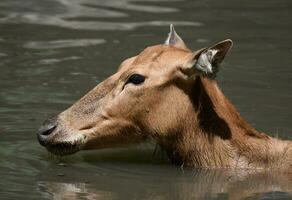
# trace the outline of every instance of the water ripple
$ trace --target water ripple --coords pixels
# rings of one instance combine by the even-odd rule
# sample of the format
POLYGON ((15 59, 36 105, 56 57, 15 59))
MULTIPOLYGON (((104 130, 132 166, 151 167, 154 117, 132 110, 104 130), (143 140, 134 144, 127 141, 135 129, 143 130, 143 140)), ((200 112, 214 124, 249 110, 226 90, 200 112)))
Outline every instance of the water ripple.
POLYGON ((38 62, 38 64, 46 65, 50 65, 62 62, 64 61, 73 60, 81 59, 83 57, 75 56, 72 56, 63 58, 58 59, 54 58, 47 59, 43 59, 38 62))
POLYGON ((31 41, 24 44, 24 48, 35 49, 55 49, 73 47, 84 47, 101 44, 107 42, 103 39, 69 39, 67 40, 63 40, 45 41, 31 41))
POLYGON ((149 26, 168 26, 172 23, 177 26, 181 25, 186 26, 200 26, 204 25, 200 22, 180 21, 163 21, 159 20, 155 21, 127 22, 117 22, 95 21, 68 21, 57 17, 38 14, 12 14, 8 17, 0 19, 0 23, 24 23, 31 24, 46 25, 57 26, 65 28, 81 30, 133 30, 140 27, 149 26))
POLYGON ((164 26, 173 23, 177 25, 198 26, 203 24, 199 22, 187 21, 179 21, 157 20, 136 22, 106 21, 97 21, 96 18, 110 18, 117 17, 130 18, 123 10, 129 10, 137 12, 159 13, 170 13, 179 11, 178 9, 169 7, 152 5, 146 5, 136 4, 127 0, 102 1, 82 0, 57 0, 50 2, 45 2, 50 6, 57 9, 47 9, 43 4, 33 1, 34 6, 32 9, 29 4, 27 5, 22 5, 14 4, 11 11, 11 1, 3 0, 5 1, 0 3, 0 7, 7 7, 7 10, 3 9, 2 10, 4 17, 0 18, 0 23, 5 24, 9 23, 12 24, 17 24, 21 23, 30 24, 45 25, 56 26, 70 29, 87 30, 132 30, 144 26, 164 26), (80 20, 85 17, 87 20, 80 20), (54 10, 55 13, 50 13, 54 10))

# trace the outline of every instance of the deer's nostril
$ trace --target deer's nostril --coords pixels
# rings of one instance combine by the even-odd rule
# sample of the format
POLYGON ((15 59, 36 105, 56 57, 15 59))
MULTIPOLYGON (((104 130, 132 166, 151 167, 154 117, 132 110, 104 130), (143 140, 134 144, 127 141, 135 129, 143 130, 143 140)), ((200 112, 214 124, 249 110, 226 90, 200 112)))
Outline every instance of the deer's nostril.
POLYGON ((51 134, 56 128, 57 126, 57 122, 56 118, 53 118, 46 120, 39 130, 38 129, 38 134, 43 136, 47 136, 51 134))
POLYGON ((42 130, 40 133, 42 135, 46 135, 46 136, 51 134, 54 130, 56 127, 57 126, 48 126, 47 129, 42 130))

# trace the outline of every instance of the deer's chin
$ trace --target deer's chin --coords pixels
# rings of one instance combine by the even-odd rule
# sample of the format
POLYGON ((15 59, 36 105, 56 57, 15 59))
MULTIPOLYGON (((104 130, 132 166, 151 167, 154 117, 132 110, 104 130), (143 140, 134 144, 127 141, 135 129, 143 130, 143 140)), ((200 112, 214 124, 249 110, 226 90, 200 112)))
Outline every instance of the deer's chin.
POLYGON ((81 150, 81 145, 76 143, 64 142, 58 142, 60 143, 51 144, 45 147, 51 153, 55 155, 62 156, 73 154, 81 150))

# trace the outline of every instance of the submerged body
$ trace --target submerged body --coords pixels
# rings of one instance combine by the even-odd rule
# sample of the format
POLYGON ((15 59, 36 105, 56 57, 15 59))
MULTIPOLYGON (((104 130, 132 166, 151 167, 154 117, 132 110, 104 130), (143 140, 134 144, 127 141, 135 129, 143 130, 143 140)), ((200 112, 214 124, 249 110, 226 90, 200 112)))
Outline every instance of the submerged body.
POLYGON ((38 136, 40 143, 53 153, 61 155, 68 154, 84 149, 96 149, 121 146, 144 142, 148 139, 153 139, 166 151, 172 163, 191 167, 210 168, 226 168, 275 169, 292 173, 292 142, 273 138, 252 128, 241 116, 220 90, 215 79, 221 63, 232 45, 232 40, 226 40, 207 48, 201 49, 195 52, 188 49, 182 40, 171 26, 171 31, 165 43, 147 48, 139 54, 124 61, 116 73, 98 85, 86 95, 73 105, 55 118, 46 121, 39 131, 38 136))

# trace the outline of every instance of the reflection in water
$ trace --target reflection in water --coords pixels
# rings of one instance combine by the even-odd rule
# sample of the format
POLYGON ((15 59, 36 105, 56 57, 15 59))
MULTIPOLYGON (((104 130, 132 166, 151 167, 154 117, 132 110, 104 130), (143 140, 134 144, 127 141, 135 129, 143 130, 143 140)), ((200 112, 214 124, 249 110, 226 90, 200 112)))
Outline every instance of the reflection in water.
POLYGON ((112 193, 108 192, 100 191, 98 190, 92 191, 88 188, 88 184, 84 183, 70 183, 44 182, 39 182, 38 184, 39 190, 45 198, 46 197, 51 197, 54 199, 76 200, 82 198, 80 197, 90 200, 102 199, 106 199, 108 200, 113 199, 112 193))
MULTIPOLYGON (((268 173, 240 171, 218 170, 194 170, 180 171, 168 168, 164 169, 169 173, 169 177, 165 176, 161 176, 161 169, 151 168, 151 174, 145 177, 145 171, 141 174, 132 175, 130 170, 134 166, 128 166, 127 170, 129 174, 126 176, 117 175, 117 171, 113 172, 114 175, 106 174, 111 180, 106 180, 107 178, 93 174, 91 179, 84 182, 74 182, 66 181, 66 178, 53 178, 44 174, 38 183, 38 187, 43 196, 49 195, 55 199, 78 199, 81 197, 88 199, 94 199, 98 198, 103 199, 120 199, 122 198, 129 199, 154 199, 230 199, 234 200, 245 199, 273 198, 292 199, 292 178, 282 174, 277 175, 268 173), (125 186, 125 178, 128 179, 125 186)), ((66 175, 73 176, 78 180, 83 180, 78 175, 67 172, 66 175)), ((122 173, 124 169, 120 169, 122 173)))

